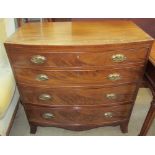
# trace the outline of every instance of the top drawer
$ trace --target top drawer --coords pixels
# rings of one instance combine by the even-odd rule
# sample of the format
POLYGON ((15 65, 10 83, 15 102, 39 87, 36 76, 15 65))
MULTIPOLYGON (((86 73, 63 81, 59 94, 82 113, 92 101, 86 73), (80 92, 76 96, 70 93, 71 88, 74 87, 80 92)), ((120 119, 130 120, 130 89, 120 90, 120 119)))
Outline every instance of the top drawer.
POLYGON ((43 52, 43 51, 40 52, 39 50, 33 51, 22 51, 16 50, 18 51, 12 51, 8 52, 10 59, 11 60, 14 67, 31 67, 29 68, 38 67, 54 67, 63 67, 61 68, 68 67, 70 68, 75 67, 87 67, 92 66, 90 67, 105 66, 112 66, 114 65, 116 67, 122 65, 126 65, 138 63, 144 64, 147 54, 148 49, 146 48, 140 48, 138 49, 128 49, 112 51, 102 51, 102 50, 91 52, 86 51, 78 52, 50 52, 50 49, 47 53, 47 51, 43 52))

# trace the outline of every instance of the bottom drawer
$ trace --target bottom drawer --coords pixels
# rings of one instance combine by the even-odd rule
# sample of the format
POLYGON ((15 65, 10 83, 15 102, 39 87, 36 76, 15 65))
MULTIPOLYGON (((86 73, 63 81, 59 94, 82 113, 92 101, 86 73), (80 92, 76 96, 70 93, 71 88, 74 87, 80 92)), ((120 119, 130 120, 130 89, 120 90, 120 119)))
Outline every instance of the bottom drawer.
POLYGON ((51 108, 36 106, 25 106, 26 113, 29 120, 31 122, 39 123, 43 125, 65 125, 63 126, 72 125, 103 125, 115 123, 122 121, 127 120, 130 114, 130 111, 132 107, 132 104, 129 104, 125 105, 115 106, 105 107, 101 106, 79 107, 71 107, 73 106, 65 107, 61 107, 51 108))

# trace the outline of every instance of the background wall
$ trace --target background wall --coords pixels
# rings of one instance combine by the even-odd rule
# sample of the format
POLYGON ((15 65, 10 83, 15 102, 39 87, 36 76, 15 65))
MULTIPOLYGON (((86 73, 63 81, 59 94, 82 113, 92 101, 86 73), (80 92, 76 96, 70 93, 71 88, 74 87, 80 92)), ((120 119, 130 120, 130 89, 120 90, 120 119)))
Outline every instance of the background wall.
POLYGON ((3 44, 4 42, 7 38, 8 37, 13 33, 15 32, 15 23, 13 18, 1 18, 0 21, 0 66, 1 66, 7 63, 9 66, 9 63, 7 55, 3 44))

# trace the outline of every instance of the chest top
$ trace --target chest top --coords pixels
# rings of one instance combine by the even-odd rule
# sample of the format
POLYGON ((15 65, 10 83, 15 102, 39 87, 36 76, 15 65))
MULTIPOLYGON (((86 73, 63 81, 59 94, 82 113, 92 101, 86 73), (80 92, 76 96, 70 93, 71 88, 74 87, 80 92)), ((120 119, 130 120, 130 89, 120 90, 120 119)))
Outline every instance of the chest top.
POLYGON ((24 25, 15 32, 6 42, 7 43, 11 44, 32 45, 48 45, 55 46, 53 45, 66 46, 72 46, 76 45, 80 46, 87 45, 95 45, 116 44, 146 41, 152 40, 152 38, 148 35, 135 24, 133 22, 129 21, 76 21, 74 22, 67 22, 35 23, 29 23, 24 25))

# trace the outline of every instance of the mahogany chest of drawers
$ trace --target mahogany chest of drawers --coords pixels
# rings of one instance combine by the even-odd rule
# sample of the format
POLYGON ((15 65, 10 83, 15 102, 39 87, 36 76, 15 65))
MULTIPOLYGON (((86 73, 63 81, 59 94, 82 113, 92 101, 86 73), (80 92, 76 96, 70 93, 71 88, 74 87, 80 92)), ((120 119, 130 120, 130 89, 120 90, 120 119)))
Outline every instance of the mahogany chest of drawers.
POLYGON ((92 21, 87 21, 79 22, 70 22, 38 23, 29 23, 24 25, 4 43, 5 45, 10 62, 13 69, 16 81, 20 92, 21 98, 31 129, 31 133, 35 133, 38 126, 54 126, 72 130, 84 130, 102 126, 110 125, 111 126, 119 125, 123 133, 127 132, 128 124, 140 83, 141 79, 143 75, 149 52, 152 45, 152 38, 144 32, 133 23, 129 21, 92 21))

